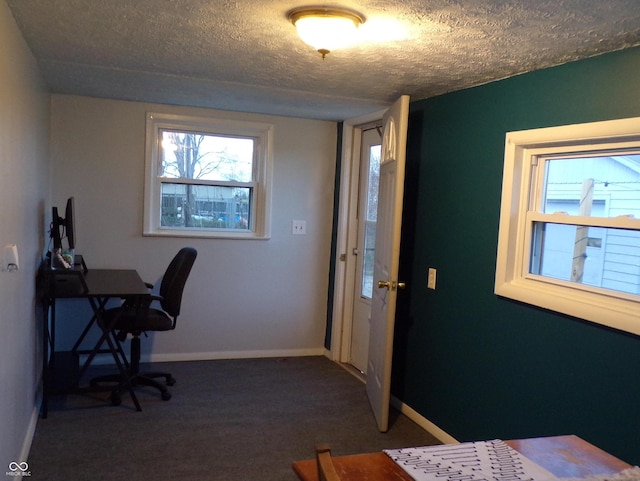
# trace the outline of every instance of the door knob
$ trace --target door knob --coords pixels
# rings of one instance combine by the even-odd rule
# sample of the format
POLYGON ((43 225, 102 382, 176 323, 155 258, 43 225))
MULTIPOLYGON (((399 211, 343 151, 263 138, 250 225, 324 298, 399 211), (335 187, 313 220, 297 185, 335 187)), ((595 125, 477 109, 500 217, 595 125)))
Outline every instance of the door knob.
POLYGON ((391 285, 392 284, 388 281, 378 281, 378 288, 385 288, 389 289, 391 285))

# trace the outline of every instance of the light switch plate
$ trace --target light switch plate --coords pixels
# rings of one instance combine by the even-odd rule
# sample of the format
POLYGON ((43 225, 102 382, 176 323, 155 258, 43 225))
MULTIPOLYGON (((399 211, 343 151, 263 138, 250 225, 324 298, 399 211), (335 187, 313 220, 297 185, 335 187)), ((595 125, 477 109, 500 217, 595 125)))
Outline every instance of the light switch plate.
POLYGON ((437 272, 435 268, 428 268, 428 273, 427 288, 435 290, 436 288, 436 276, 437 272))
POLYGON ((292 235, 306 235, 306 221, 304 220, 293 220, 292 223, 292 235))

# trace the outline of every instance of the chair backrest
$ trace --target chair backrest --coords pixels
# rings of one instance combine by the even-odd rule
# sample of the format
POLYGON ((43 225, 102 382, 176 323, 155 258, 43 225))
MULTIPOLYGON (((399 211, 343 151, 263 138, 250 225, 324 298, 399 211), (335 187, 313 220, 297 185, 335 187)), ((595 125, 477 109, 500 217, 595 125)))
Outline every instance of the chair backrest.
POLYGON ((159 293, 162 299, 161 302, 162 309, 168 314, 175 319, 180 314, 181 303, 183 291, 188 277, 197 255, 196 249, 189 247, 185 247, 180 250, 171 261, 162 279, 159 293))
POLYGON ((341 481, 339 476, 337 473, 332 461, 330 449, 328 445, 324 444, 318 444, 316 447, 316 457, 318 468, 318 477, 319 481, 341 481))

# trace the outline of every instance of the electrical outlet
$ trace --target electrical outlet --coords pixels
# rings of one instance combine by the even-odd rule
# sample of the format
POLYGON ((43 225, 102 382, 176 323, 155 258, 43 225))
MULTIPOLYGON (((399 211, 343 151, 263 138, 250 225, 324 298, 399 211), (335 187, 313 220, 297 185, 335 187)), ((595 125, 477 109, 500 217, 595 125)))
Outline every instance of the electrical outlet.
POLYGON ((436 288, 436 276, 437 272, 435 268, 428 268, 428 273, 427 288, 435 290, 436 288))
POLYGON ((293 220, 292 223, 292 235, 306 235, 306 221, 302 220, 293 220))

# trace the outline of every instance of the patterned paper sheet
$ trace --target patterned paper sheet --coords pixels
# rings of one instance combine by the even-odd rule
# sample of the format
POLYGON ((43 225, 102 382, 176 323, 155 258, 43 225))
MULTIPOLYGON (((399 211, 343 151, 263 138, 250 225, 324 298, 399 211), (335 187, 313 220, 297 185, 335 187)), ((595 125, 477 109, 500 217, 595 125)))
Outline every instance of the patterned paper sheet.
POLYGON ((526 458, 500 440, 409 448, 383 451, 417 481, 546 481, 556 479, 551 473, 526 458))

